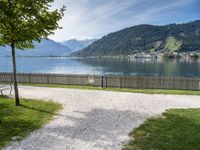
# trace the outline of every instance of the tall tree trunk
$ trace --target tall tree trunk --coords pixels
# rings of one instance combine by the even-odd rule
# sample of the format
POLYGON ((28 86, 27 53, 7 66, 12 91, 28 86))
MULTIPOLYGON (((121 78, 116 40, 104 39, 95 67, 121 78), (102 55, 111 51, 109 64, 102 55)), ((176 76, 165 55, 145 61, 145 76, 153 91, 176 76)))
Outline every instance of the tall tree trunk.
POLYGON ((19 95, 18 91, 17 76, 16 62, 15 49, 15 44, 13 43, 11 43, 12 52, 12 56, 13 70, 13 80, 14 86, 15 98, 15 102, 16 106, 19 106, 20 104, 19 95))

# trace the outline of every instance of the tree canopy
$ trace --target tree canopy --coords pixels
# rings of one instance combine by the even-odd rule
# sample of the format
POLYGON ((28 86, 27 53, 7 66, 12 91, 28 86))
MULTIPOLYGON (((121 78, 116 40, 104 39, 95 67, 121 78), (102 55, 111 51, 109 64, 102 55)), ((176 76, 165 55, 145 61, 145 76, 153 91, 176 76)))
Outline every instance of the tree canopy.
POLYGON ((60 9, 52 10, 53 11, 50 10, 51 6, 50 4, 55 0, 0 0, 0 41, 1 45, 5 45, 9 44, 14 43, 17 48, 21 49, 34 47, 35 46, 31 43, 34 41, 38 41, 39 43, 42 38, 46 38, 53 33, 54 30, 61 28, 58 24, 58 22, 62 17, 64 14, 65 7, 64 6, 60 9))
POLYGON ((15 48, 21 49, 34 48, 33 41, 37 41, 40 42, 42 38, 46 38, 53 33, 54 30, 61 28, 58 24, 58 21, 62 18, 64 14, 65 6, 60 9, 50 10, 51 4, 55 0, 0 0, 0 45, 10 45, 12 50, 13 73, 13 79, 15 94, 16 105, 19 106, 20 104, 18 89, 17 80, 17 74, 15 54, 15 48))

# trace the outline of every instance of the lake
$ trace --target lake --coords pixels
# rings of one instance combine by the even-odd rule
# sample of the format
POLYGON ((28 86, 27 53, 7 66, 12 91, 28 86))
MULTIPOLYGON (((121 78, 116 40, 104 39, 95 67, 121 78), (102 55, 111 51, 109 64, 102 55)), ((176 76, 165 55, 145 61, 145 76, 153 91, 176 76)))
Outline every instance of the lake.
MULTIPOLYGON (((102 75, 116 75, 137 76, 167 76, 172 77, 170 76, 181 77, 200 77, 200 60, 182 60, 178 59, 156 60, 146 60, 142 59, 128 60, 105 58, 92 58, 84 59, 62 58, 38 58, 40 57, 35 58, 31 58, 17 57, 17 68, 18 72, 23 73, 47 73, 70 74, 79 74, 102 75)), ((11 58, 7 57, 0 57, 0 72, 12 72, 12 67, 11 58)))

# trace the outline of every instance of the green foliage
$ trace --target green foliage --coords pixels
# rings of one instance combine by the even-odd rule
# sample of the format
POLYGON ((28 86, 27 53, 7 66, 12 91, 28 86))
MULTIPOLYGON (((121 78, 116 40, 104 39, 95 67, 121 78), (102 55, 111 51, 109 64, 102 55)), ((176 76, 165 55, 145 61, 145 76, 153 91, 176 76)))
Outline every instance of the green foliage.
POLYGON ((196 21, 183 24, 172 24, 164 26, 140 25, 129 28, 124 29, 118 32, 112 33, 95 42, 91 45, 81 51, 72 54, 72 56, 110 56, 125 55, 129 55, 140 52, 157 52, 162 51, 171 52, 175 51, 179 52, 190 51, 195 51, 200 50, 200 21, 196 21))
POLYGON ((46 38, 53 33, 53 31, 59 28, 58 22, 64 14, 65 7, 64 6, 59 10, 50 11, 51 4, 54 0, 0 0, 0 45, 10 45, 12 50, 13 73, 13 77, 14 89, 15 93, 16 105, 18 106, 20 102, 19 97, 16 74, 17 74, 15 54, 15 48, 21 49, 34 48, 33 41, 37 41, 40 42, 42 38, 46 38))
POLYGON ((21 139, 34 130, 39 128, 44 124, 51 120, 54 115, 55 112, 62 108, 63 107, 59 104, 52 102, 47 102, 32 100, 21 100, 21 105, 17 108, 13 103, 13 99, 6 98, 4 97, 0 97, 0 149, 1 149, 12 140, 12 138, 19 140, 21 139))
POLYGON ((46 38, 50 35, 53 34, 53 31, 60 28, 58 24, 58 21, 62 18, 65 7, 61 8, 62 9, 50 11, 50 7, 51 7, 50 3, 51 3, 55 0, 1 0, 0 3, 0 41, 1 45, 11 45, 13 42, 15 46, 20 49, 30 48, 34 48, 33 41, 37 41, 40 42, 41 38, 46 38))
POLYGON ((173 109, 175 110, 170 110, 163 114, 163 116, 159 118, 154 118, 150 119, 143 124, 138 128, 133 131, 130 135, 130 136, 135 138, 132 140, 128 144, 124 146, 123 150, 199 150, 200 148, 200 109, 173 109))

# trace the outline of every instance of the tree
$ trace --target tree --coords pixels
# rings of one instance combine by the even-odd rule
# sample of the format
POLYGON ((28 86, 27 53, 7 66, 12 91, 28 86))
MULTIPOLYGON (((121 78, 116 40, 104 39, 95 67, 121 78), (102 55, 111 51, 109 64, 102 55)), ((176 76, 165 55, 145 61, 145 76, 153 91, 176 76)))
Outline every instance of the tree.
POLYGON ((62 28, 58 25, 58 21, 61 20, 64 14, 65 6, 59 9, 54 10, 50 10, 51 8, 51 4, 55 0, 0 0, 0 45, 4 46, 9 45, 11 48, 12 52, 13 74, 13 79, 16 105, 19 106, 20 104, 18 89, 17 80, 16 76, 17 72, 16 66, 15 49, 17 48, 22 50, 30 48, 34 48, 33 41, 41 42, 42 37, 43 38, 47 39, 49 35, 53 34, 55 29, 60 29, 62 28))

